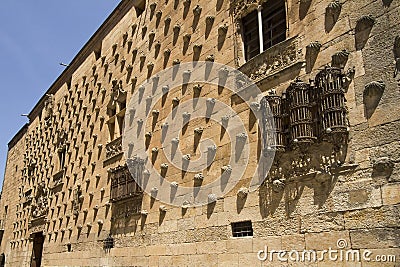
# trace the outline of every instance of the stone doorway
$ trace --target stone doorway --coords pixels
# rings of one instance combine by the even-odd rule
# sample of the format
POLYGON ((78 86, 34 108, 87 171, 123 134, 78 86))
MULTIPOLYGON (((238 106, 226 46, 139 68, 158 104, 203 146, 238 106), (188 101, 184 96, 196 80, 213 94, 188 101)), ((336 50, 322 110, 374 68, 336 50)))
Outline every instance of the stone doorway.
POLYGON ((42 255, 44 239, 43 232, 40 232, 32 234, 33 240, 33 246, 31 260, 31 267, 40 267, 41 265, 42 255))

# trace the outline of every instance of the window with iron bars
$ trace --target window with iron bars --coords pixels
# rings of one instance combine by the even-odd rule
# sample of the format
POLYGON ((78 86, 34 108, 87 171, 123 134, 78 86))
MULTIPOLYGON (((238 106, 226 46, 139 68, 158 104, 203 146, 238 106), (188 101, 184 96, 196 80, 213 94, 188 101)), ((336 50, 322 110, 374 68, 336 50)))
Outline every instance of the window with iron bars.
POLYGON ((144 192, 136 182, 134 178, 131 174, 127 166, 121 166, 114 169, 111 173, 111 191, 110 198, 111 202, 114 202, 128 198, 140 195, 144 192))
POLYGON ((245 59, 248 60, 254 57, 269 48, 285 40, 287 28, 286 19, 286 10, 285 1, 281 0, 269 0, 257 9, 251 12, 246 17, 242 18, 243 36, 245 55, 245 59))
POLYGON ((236 222, 231 224, 232 230, 232 236, 235 237, 242 237, 253 236, 253 232, 252 223, 251 221, 244 221, 242 222, 236 222))

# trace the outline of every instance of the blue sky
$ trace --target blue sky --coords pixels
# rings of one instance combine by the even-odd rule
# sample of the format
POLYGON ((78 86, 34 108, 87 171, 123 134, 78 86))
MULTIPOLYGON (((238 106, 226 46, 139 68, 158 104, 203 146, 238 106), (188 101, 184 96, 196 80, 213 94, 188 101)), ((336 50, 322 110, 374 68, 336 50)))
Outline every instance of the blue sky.
POLYGON ((0 11, 0 120, 0 184, 3 180, 7 153, 7 144, 22 126, 27 122, 27 118, 19 115, 29 113, 35 104, 61 73, 64 67, 60 66, 59 62, 69 63, 87 41, 118 4, 120 0, 72 0, 68 1, 46 0, 39 0, 35 1, 29 0, 2 0, 0 11))

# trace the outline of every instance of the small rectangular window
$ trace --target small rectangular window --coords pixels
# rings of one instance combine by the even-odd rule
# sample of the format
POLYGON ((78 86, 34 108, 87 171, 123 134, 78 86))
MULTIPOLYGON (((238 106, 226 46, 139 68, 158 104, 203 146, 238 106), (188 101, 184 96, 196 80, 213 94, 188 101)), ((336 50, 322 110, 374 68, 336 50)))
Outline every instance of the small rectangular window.
POLYGON ((251 221, 246 221, 242 222, 231 223, 232 231, 232 236, 235 237, 242 237, 253 236, 253 232, 252 223, 251 221))

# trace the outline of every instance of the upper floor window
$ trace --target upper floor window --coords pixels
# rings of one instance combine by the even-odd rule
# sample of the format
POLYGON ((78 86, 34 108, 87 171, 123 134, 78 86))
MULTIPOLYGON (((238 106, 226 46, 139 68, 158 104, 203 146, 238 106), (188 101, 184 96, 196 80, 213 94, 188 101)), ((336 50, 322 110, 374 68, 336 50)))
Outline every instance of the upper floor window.
POLYGON ((242 18, 244 47, 246 60, 250 59, 276 44, 285 40, 287 27, 286 22, 286 14, 285 1, 281 0, 269 0, 257 9, 246 16, 242 18))

